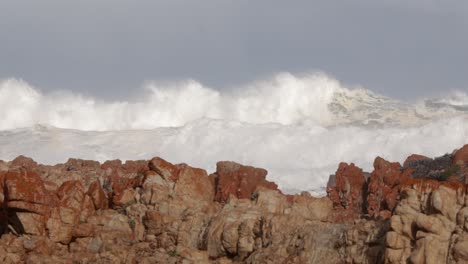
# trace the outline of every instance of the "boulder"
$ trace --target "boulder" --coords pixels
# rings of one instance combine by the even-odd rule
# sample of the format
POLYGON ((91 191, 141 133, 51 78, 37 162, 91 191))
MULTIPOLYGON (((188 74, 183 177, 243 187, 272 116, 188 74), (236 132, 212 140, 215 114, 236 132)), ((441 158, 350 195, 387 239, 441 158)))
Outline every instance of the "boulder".
POLYGON ((403 170, 398 162, 389 162, 379 157, 377 157, 374 162, 374 170, 371 174, 369 181, 367 193, 367 213, 371 216, 375 217, 382 216, 390 216, 387 214, 381 214, 382 211, 392 211, 396 205, 399 192, 399 185, 403 182, 409 179, 412 170, 410 169, 403 170))
POLYGON ((213 201, 214 197, 214 187, 209 179, 206 171, 202 169, 196 168, 191 167, 187 165, 182 165, 178 167, 178 179, 175 185, 174 190, 174 195, 178 198, 182 199, 186 201, 209 202, 213 201))
POLYGON ((457 150, 455 154, 453 159, 453 163, 459 165, 464 165, 468 164, 468 143, 461 148, 462 149, 457 150))
MULTIPOLYGON (((73 231, 76 225, 78 225, 80 221, 80 215, 88 209, 83 207, 86 196, 84 192, 84 189, 80 181, 73 180, 64 182, 59 188, 57 193, 60 200, 57 207, 53 207, 52 212, 50 217, 47 221, 47 228, 49 232, 49 236, 52 241, 64 244, 69 244, 73 237, 73 231)), ((91 202, 89 198, 88 204, 91 202)))
POLYGON ((106 194, 98 181, 94 181, 89 187, 87 193, 88 196, 90 196, 93 202, 94 206, 96 210, 103 209, 107 209, 108 207, 108 199, 106 194))
POLYGON ((366 181, 363 171, 352 163, 348 165, 347 163, 340 163, 339 167, 334 177, 335 180, 328 185, 327 192, 335 207, 343 208, 348 211, 359 214, 363 212, 364 198, 364 193, 366 181))
POLYGON ((172 163, 168 162, 161 158, 157 157, 155 157, 150 161, 148 165, 149 169, 155 172, 166 180, 177 181, 178 177, 178 168, 174 165, 172 163))
POLYGON ((36 213, 45 216, 49 216, 51 207, 55 206, 57 202, 57 197, 46 189, 38 174, 34 171, 30 171, 24 168, 10 169, 5 175, 5 180, 4 184, 6 192, 5 198, 7 207, 16 210, 36 213))
POLYGON ((251 199, 257 187, 263 187, 274 190, 278 190, 278 186, 273 182, 267 181, 266 178, 268 172, 265 169, 242 165, 234 162, 227 161, 217 162, 216 172, 212 175, 215 186, 215 201, 222 203, 226 203, 230 195, 234 195, 234 197, 244 199, 251 199))
POLYGON ((18 157, 11 161, 11 163, 10 167, 22 167, 28 170, 33 170, 37 168, 38 164, 31 158, 20 155, 18 157))
POLYGON ((408 156, 404 162, 403 165, 403 167, 408 167, 413 163, 416 161, 427 160, 432 160, 431 158, 421 155, 417 154, 413 154, 409 156, 408 156))
POLYGON ((125 207, 131 205, 131 204, 136 202, 135 195, 136 197, 136 191, 132 188, 128 188, 120 192, 113 196, 112 201, 113 206, 118 207, 125 207))

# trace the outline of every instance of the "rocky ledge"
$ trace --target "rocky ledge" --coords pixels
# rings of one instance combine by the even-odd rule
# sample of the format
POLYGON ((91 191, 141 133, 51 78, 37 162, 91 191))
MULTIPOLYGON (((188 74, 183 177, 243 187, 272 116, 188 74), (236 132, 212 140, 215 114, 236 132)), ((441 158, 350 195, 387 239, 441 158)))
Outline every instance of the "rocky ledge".
POLYGON ((327 188, 328 197, 315 198, 306 193, 295 195, 282 194, 275 183, 266 180, 267 170, 225 161, 217 163, 217 171, 210 175, 204 170, 184 164, 173 164, 160 158, 154 158, 149 161, 108 161, 101 164, 95 161, 72 159, 65 163, 52 166, 41 165, 29 158, 21 156, 10 162, 0 162, 0 200, 2 207, 0 213, 0 263, 468 263, 468 144, 452 153, 435 159, 413 154, 402 165, 376 157, 374 164, 374 171, 368 174, 353 164, 341 163, 335 175, 331 175, 327 188))

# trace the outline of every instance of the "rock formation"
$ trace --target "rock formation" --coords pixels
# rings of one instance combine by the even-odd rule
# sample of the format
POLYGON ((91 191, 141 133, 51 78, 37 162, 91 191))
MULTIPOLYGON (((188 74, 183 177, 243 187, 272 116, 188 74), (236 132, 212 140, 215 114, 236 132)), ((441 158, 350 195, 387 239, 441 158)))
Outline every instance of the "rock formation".
POLYGON ((219 162, 215 172, 210 175, 204 170, 184 164, 173 164, 159 157, 146 161, 108 161, 102 164, 94 161, 71 159, 65 163, 52 166, 41 165, 29 158, 21 156, 10 162, 0 162, 0 263, 468 263, 468 199, 466 183, 468 179, 468 144, 453 153, 435 159, 413 154, 402 165, 377 157, 374 162, 374 170, 368 174, 353 164, 340 163, 335 175, 331 175, 327 188, 328 197, 312 198, 308 192, 292 195, 282 194, 275 183, 267 181, 267 170, 225 161, 219 162))

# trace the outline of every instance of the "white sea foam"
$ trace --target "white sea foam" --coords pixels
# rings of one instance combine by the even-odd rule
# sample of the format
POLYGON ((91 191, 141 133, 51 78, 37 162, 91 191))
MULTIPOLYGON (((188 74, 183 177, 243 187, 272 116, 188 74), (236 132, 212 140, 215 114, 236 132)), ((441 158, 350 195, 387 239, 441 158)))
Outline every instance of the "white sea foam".
POLYGON ((101 160, 114 159, 148 159, 154 156, 160 156, 172 162, 184 162, 213 171, 216 162, 220 160, 230 160, 269 169, 269 179, 276 181, 284 191, 307 190, 322 194, 329 175, 335 172, 339 161, 353 162, 370 171, 373 160, 378 155, 393 161, 401 161, 412 152, 432 156, 441 155, 468 143, 468 112, 465 92, 455 93, 444 99, 424 100, 412 104, 377 95, 362 88, 348 88, 323 74, 315 74, 299 77, 284 73, 265 81, 260 81, 226 92, 208 88, 194 81, 189 81, 163 86, 151 82, 146 86, 140 100, 132 101, 108 102, 67 92, 45 94, 22 81, 12 79, 0 82, 0 159, 10 160, 21 154, 33 157, 37 161, 48 164, 63 162, 70 157, 101 160))
POLYGON ((459 93, 438 104, 423 103, 412 105, 375 94, 368 90, 360 88, 349 89, 333 79, 323 74, 313 74, 299 77, 286 73, 281 73, 268 80, 256 82, 222 92, 206 87, 195 81, 186 81, 162 86, 155 83, 148 83, 141 92, 140 100, 108 102, 67 92, 58 92, 50 94, 44 94, 23 81, 12 79, 0 82, 0 130, 29 127, 39 123, 64 128, 100 131, 138 129, 152 129, 160 127, 177 127, 198 119, 205 118, 233 120, 255 124, 276 123, 287 125, 308 122, 312 122, 325 126, 337 125, 346 123, 350 124, 385 123, 412 124, 436 117, 452 116, 463 112, 462 105, 466 106, 466 93, 459 93))

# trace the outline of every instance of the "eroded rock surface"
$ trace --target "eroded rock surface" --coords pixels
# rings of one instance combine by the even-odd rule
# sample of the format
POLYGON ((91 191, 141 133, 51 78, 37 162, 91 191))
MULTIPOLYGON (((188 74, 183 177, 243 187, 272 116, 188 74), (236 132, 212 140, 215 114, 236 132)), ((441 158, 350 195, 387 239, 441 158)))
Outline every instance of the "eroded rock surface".
POLYGON ((267 170, 229 162, 218 162, 216 171, 210 175, 204 170, 184 164, 173 164, 159 157, 146 161, 108 161, 102 164, 94 161, 71 159, 65 163, 52 166, 38 164, 29 158, 21 156, 10 162, 0 162, 0 263, 468 263, 468 198, 466 185, 468 156, 468 145, 454 152, 435 159, 413 154, 402 165, 377 157, 374 162, 374 170, 368 174, 353 164, 341 163, 327 186, 328 197, 316 198, 306 192, 294 195, 281 194, 275 183, 267 181, 267 170))

